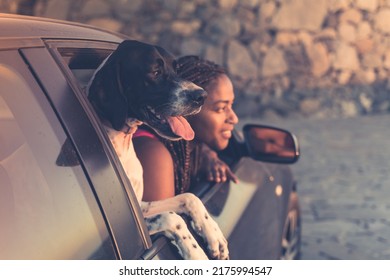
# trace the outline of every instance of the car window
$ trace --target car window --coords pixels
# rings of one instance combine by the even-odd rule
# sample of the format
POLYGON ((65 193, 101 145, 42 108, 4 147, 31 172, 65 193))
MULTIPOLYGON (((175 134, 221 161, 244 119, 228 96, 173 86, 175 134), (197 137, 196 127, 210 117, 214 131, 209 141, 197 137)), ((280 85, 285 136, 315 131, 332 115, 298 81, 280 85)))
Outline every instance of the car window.
POLYGON ((69 67, 79 84, 78 85, 84 90, 85 90, 95 71, 104 60, 110 55, 113 50, 107 49, 78 48, 57 48, 58 51, 63 59, 65 64, 69 67))
MULTIPOLYGON (((59 122, 47 101, 34 95, 32 88, 31 80, 27 80, 13 67, 9 66, 12 62, 12 53, 7 54, 3 52, 0 56, 0 215, 0 259, 115 259, 116 255, 108 230, 100 210, 81 165, 71 165, 66 159, 74 159, 76 155, 59 122), (8 64, 3 64, 8 59, 8 64)), ((34 90, 39 89, 35 84, 34 90)))

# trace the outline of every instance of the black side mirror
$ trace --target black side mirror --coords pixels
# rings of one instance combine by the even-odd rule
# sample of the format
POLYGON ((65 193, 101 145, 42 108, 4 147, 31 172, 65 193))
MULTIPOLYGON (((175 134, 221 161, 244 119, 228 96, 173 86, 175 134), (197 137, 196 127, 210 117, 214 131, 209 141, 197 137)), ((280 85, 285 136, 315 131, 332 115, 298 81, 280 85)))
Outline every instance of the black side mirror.
POLYGON ((293 134, 288 131, 278 128, 267 126, 250 124, 244 125, 243 132, 248 156, 256 160, 268 162, 289 164, 294 163, 299 159, 300 153, 297 139, 293 134))

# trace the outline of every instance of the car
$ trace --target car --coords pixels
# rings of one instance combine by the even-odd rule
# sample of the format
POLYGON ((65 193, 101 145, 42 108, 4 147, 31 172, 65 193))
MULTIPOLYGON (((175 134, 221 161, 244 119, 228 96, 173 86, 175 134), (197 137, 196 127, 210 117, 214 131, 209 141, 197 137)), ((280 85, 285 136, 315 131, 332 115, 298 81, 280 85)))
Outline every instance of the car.
MULTIPOLYGON (((87 99, 85 90, 95 70, 126 36, 85 25, 69 22, 34 17, 0 14, 0 228, 0 259, 180 259, 177 251, 167 238, 161 235, 149 236, 136 197, 98 117, 87 99)), ((296 137, 288 131, 279 128, 256 124, 246 124, 242 131, 235 131, 227 148, 219 154, 234 171, 240 180, 238 184, 228 182, 216 184, 202 181, 192 190, 204 203, 228 239, 231 259, 295 259, 299 257, 301 223, 296 183, 289 165, 297 161, 300 153, 296 137)))

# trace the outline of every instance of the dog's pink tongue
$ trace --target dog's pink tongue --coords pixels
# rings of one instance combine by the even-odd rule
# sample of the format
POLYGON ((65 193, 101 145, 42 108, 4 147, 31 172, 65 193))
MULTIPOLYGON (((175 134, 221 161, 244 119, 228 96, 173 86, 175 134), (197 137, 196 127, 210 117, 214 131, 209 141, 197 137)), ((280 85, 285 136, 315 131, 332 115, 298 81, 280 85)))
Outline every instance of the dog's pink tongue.
POLYGON ((195 134, 193 130, 188 122, 184 117, 180 116, 178 117, 168 117, 167 119, 173 132, 177 135, 182 137, 183 139, 188 141, 193 139, 195 135, 195 134))

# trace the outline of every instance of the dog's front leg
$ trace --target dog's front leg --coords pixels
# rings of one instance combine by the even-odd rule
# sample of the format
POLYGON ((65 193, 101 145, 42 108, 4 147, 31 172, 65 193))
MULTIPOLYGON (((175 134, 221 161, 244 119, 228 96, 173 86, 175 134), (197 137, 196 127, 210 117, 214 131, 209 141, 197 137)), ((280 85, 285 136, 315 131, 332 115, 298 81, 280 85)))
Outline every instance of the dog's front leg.
POLYGON ((228 247, 228 243, 218 225, 212 218, 207 211, 201 200, 193 194, 189 193, 181 194, 174 197, 159 201, 149 202, 142 202, 144 216, 154 215, 164 211, 172 211, 178 214, 184 214, 190 216, 192 226, 198 235, 202 237, 207 244, 207 248, 211 257, 217 259, 228 259, 229 255, 228 247))
POLYGON ((160 233, 160 232, 167 236, 178 249, 180 254, 184 259, 191 260, 204 260, 208 259, 202 248, 199 245, 188 229, 186 224, 182 217, 173 212, 162 212, 162 213, 147 217, 145 220, 148 230, 150 234, 160 233))

